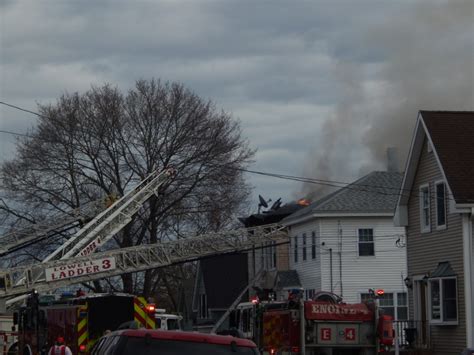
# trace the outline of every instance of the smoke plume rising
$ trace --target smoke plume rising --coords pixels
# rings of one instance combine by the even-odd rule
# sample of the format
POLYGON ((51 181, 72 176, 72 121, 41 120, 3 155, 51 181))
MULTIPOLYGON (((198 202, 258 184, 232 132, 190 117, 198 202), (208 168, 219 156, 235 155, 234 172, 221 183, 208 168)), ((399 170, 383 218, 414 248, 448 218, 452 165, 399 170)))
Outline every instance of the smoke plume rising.
MULTIPOLYGON (((306 175, 316 178, 349 182, 371 170, 386 170, 386 151, 388 147, 398 147, 400 171, 404 168, 418 110, 474 110, 474 2, 466 0, 447 2, 434 1, 418 3, 408 17, 392 14, 382 23, 374 27, 370 27, 354 45, 367 50, 366 59, 362 61, 352 58, 341 58, 334 63, 334 76, 340 92, 340 99, 333 114, 326 118, 316 150, 310 154, 306 175), (371 52, 375 58, 383 58, 378 60, 370 60, 371 52)), ((305 184, 301 193, 314 199, 328 192, 327 187, 310 184, 305 184)))

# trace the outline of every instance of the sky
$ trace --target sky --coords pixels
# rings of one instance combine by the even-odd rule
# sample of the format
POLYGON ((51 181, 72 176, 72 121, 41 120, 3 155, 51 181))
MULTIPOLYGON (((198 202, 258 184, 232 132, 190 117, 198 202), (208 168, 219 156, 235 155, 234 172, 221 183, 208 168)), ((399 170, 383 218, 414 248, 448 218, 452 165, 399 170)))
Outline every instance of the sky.
MULTIPOLYGON (((250 169, 272 173, 349 182, 373 170, 385 170, 386 148, 398 147, 399 167, 403 170, 418 110, 474 110, 474 0, 427 1, 399 0, 322 1, 172 0, 157 1, 124 0, 42 1, 0 0, 0 100, 35 111, 38 104, 52 103, 64 92, 84 92, 94 85, 113 84, 125 92, 139 79, 159 78, 182 83, 202 97, 208 99, 240 121, 243 135, 257 152, 250 169)), ((284 203, 303 197, 318 198, 327 193, 320 186, 247 173, 248 182, 254 187, 252 199, 256 211, 258 194, 274 201, 281 197, 284 203)), ((26 133, 35 123, 35 116, 0 105, 0 130, 26 133)), ((14 155, 14 136, 0 132, 0 162, 14 155)))

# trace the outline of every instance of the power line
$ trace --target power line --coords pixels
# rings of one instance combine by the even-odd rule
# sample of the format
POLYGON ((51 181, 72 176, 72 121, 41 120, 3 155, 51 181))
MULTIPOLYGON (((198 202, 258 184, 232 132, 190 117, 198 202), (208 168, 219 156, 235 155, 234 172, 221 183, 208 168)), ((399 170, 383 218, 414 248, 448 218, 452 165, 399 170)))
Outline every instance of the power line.
POLYGON ((34 138, 33 136, 26 134, 19 133, 10 131, 2 130, 0 130, 0 133, 4 133, 13 135, 17 136, 21 136, 30 138, 34 138))
POLYGON ((1 101, 0 100, 0 104, 2 104, 9 107, 25 112, 38 116, 39 117, 46 118, 48 118, 38 113, 21 107, 11 104, 1 101))
MULTIPOLYGON (((358 179, 354 182, 345 182, 341 181, 304 177, 266 172, 242 168, 230 167, 225 165, 211 164, 205 164, 210 167, 215 166, 230 170, 239 171, 257 175, 272 177, 285 180, 294 181, 318 185, 333 187, 340 189, 346 189, 371 193, 389 196, 408 196, 413 191, 410 189, 404 189, 400 187, 385 186, 369 184, 357 183, 358 179), (396 192, 388 192, 374 189, 394 190, 396 192), (407 195, 403 194, 406 190, 407 195)), ((15 105, 0 101, 0 104, 38 116, 47 119, 48 117, 41 114, 15 105)), ((46 141, 46 139, 25 134, 10 131, 0 130, 0 133, 4 133, 31 138, 35 138, 46 141)), ((456 201, 455 199, 448 196, 444 196, 448 200, 456 201)), ((128 144, 132 142, 124 142, 128 144)), ((135 141, 133 144, 137 144, 135 141)))

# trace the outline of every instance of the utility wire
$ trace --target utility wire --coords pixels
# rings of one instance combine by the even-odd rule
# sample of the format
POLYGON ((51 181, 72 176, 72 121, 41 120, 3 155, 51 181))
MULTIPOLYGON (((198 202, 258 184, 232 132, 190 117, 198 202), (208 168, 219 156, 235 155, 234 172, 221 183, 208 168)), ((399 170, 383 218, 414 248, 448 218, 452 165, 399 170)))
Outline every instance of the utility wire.
POLYGON ((25 112, 38 116, 39 117, 46 118, 48 118, 38 113, 21 107, 11 104, 1 101, 0 100, 0 104, 2 104, 9 107, 25 112))
MULTIPOLYGON (((212 164, 204 164, 210 167, 218 167, 230 170, 244 172, 257 175, 272 177, 280 179, 300 182, 318 185, 333 187, 340 189, 346 189, 371 193, 389 196, 409 196, 412 191, 411 189, 403 189, 401 187, 396 187, 377 185, 358 183, 359 179, 354 182, 346 182, 334 180, 321 179, 304 177, 272 173, 242 168, 230 167, 226 165, 212 164), (376 190, 374 189, 395 190, 393 193, 384 191, 376 190), (405 190, 408 194, 403 194, 405 190)), ((14 105, 1 101, 0 104, 38 116, 47 119, 48 117, 36 112, 14 105)), ((35 138, 46 141, 46 139, 29 135, 10 131, 0 130, 0 133, 4 133, 31 138, 35 138)), ((445 196, 446 200, 450 200, 455 201, 455 199, 449 196, 445 196)), ((124 142, 128 144, 132 142, 124 142)), ((135 141, 133 144, 137 144, 135 141)))

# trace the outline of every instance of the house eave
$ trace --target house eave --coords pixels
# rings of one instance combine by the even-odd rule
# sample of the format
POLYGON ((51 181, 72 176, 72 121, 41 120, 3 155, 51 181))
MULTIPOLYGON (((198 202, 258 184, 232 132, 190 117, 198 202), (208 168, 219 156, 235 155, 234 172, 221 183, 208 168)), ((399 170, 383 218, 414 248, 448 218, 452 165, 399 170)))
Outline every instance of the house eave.
POLYGON ((396 211, 395 210, 394 221, 394 225, 397 227, 407 227, 408 225, 408 210, 407 205, 398 205, 396 211))
POLYGON ((329 213, 320 212, 318 213, 314 213, 312 216, 315 218, 328 218, 349 217, 393 217, 395 213, 391 212, 353 212, 335 213, 327 212, 329 213))
POLYGON ((394 217, 394 212, 342 212, 344 213, 336 212, 316 212, 309 215, 284 222, 283 224, 286 226, 290 226, 304 223, 313 219, 322 218, 338 218, 365 217, 363 218, 372 217, 394 217))
POLYGON ((421 113, 418 113, 416 124, 413 136, 411 142, 407 160, 406 162, 404 174, 400 190, 400 192, 397 204, 397 210, 401 206, 407 205, 409 198, 410 193, 402 193, 405 191, 410 191, 413 183, 417 166, 417 162, 421 154, 422 144, 423 140, 426 135, 425 131, 421 122, 421 113))

